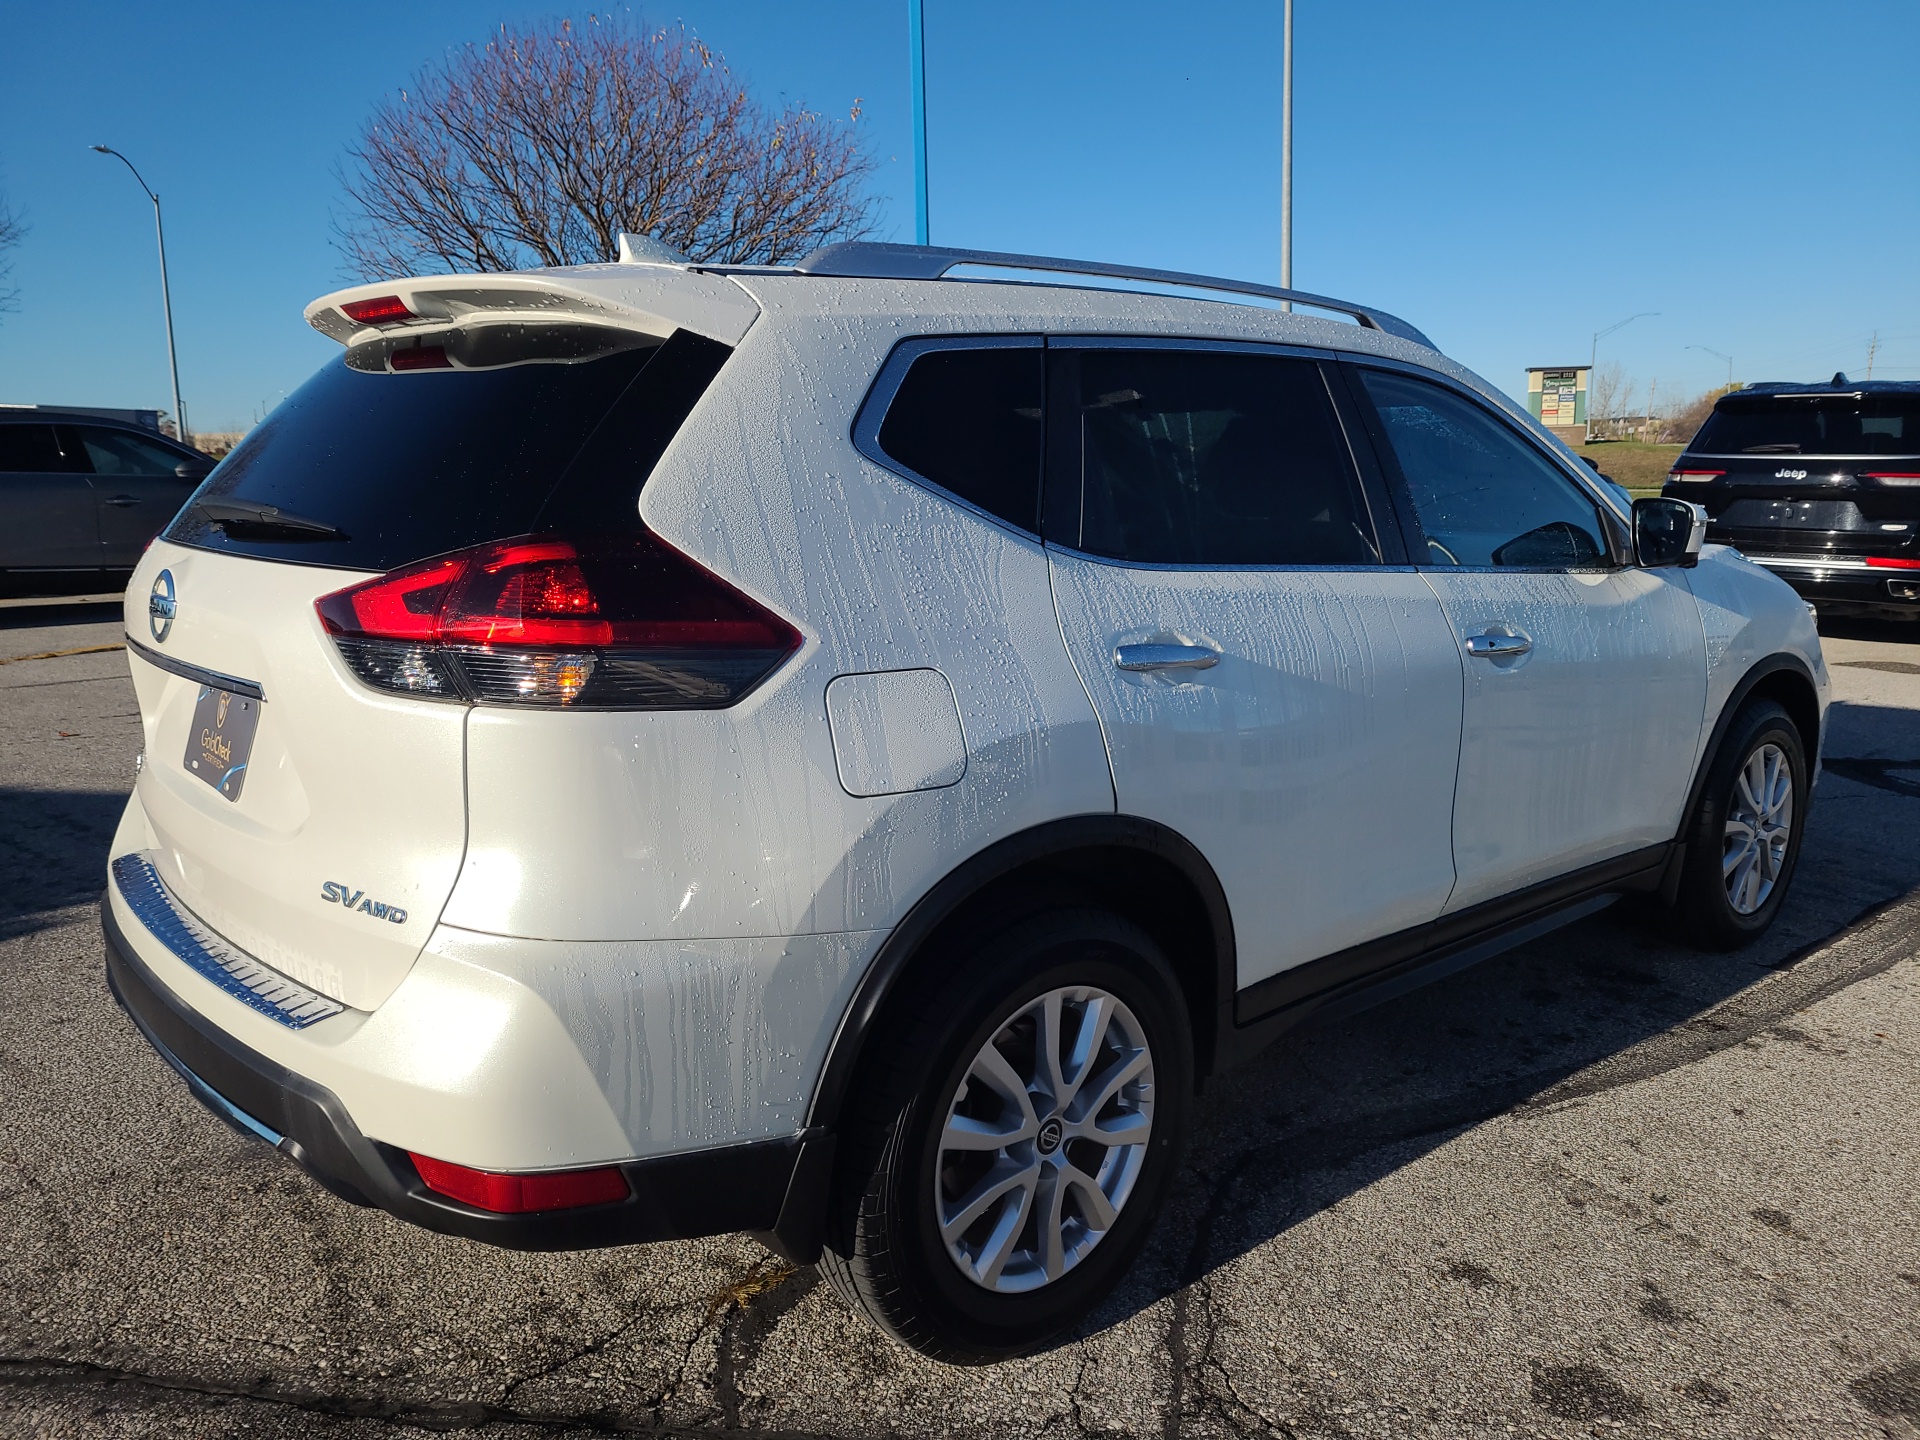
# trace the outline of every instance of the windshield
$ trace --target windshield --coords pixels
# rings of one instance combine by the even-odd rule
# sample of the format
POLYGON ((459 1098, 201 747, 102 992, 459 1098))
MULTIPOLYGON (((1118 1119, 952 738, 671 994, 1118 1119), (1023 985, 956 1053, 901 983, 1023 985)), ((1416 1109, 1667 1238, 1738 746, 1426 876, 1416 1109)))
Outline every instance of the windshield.
POLYGON ((1688 448, 1692 453, 1717 455, 1784 454, 1873 457, 1920 454, 1920 394, 1869 394, 1729 396, 1720 401, 1688 448))
POLYGON ((333 567, 382 571, 435 554, 547 528, 637 526, 639 492, 657 459, 728 355, 728 347, 682 331, 664 343, 638 334, 627 347, 580 361, 554 357, 549 346, 532 359, 467 370, 444 360, 431 368, 365 368, 366 356, 341 357, 325 367, 283 403, 216 469, 166 531, 166 539, 197 547, 333 567))

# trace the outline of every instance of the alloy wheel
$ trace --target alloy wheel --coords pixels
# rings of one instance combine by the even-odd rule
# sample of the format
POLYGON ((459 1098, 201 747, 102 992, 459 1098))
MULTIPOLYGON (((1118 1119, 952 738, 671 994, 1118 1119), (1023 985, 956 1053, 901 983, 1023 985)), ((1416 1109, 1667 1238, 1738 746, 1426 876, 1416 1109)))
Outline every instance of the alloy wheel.
POLYGON ((1794 788, 1791 764, 1781 747, 1770 742, 1755 749, 1736 776, 1724 830, 1723 877, 1729 902, 1737 915, 1752 915, 1766 903, 1783 872, 1793 823, 1794 788))
POLYGON ((1154 1065, 1145 1030, 1123 1001, 1100 989, 1083 986, 1054 989, 1030 1001, 1000 1026, 972 1059, 947 1107, 933 1178, 933 1204, 941 1238, 953 1263, 973 1282, 997 1293, 1033 1291, 1075 1268, 1112 1229, 1139 1176, 1153 1124, 1154 1065))

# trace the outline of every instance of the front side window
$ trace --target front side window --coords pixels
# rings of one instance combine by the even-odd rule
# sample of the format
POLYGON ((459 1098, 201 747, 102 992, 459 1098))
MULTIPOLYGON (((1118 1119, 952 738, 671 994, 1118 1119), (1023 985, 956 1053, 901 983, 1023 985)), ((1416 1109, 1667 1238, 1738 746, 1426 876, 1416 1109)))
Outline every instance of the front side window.
POLYGON ((1059 463, 1069 471, 1077 454, 1079 491, 1077 526, 1069 511, 1060 536, 1053 534, 1054 503, 1050 498, 1049 535, 1094 555, 1142 563, 1205 565, 1368 565, 1379 560, 1350 455, 1320 367, 1310 360, 1261 354, 1143 349, 1057 351, 1052 410, 1064 431, 1059 463))
POLYGON ((1044 351, 1036 344, 933 349, 914 358, 891 400, 877 435, 878 447, 889 459, 984 511, 1027 531, 1037 531, 1043 434, 1042 418, 1044 351))
POLYGON ((1363 369, 1364 385, 1380 416, 1426 540, 1426 563, 1445 566, 1564 569, 1603 566, 1609 562, 1596 507, 1567 476, 1511 429, 1478 405, 1444 387, 1396 373, 1363 369))
POLYGON ((174 476, 185 458, 161 445, 123 431, 91 426, 79 427, 79 434, 95 474, 106 476, 174 476))

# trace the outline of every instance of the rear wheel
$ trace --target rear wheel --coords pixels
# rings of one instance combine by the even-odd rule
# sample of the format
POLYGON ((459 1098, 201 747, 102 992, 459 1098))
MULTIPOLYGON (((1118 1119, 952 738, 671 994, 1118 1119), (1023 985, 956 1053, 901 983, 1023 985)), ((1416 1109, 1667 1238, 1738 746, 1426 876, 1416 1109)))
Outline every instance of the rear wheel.
POLYGON ((890 1012, 899 1019, 865 1066, 849 1118, 822 1268, 842 1296, 886 1332, 930 1356, 959 1363, 982 1363, 1032 1351, 1077 1322, 1111 1290, 1144 1245, 1177 1163, 1192 1086, 1191 1034, 1181 991, 1157 945, 1135 926, 1102 911, 1045 913, 957 949, 939 980, 890 1012))
POLYGON ((1770 701, 1755 701, 1739 712, 1714 760, 1687 835, 1688 851, 1676 904, 1677 917, 1697 942, 1711 949, 1733 949, 1751 942, 1769 927, 1779 911, 1798 860, 1807 806, 1807 764, 1800 732, 1782 707, 1770 701))

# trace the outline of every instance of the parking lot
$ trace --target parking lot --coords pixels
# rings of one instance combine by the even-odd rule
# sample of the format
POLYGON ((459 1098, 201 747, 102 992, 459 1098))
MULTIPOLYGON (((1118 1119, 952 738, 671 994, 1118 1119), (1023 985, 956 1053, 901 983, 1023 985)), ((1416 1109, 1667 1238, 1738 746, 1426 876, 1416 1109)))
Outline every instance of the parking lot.
POLYGON ((1346 1023, 1297 1037, 1208 1091, 1180 1189, 1141 1268, 1075 1339, 1038 1358, 984 1370, 947 1369, 888 1343, 851 1316, 810 1268, 791 1272, 746 1238, 562 1255, 519 1255, 430 1234, 341 1202, 201 1110, 107 995, 95 909, 107 846, 132 774, 140 733, 114 606, 0 607, 0 1410, 5 1434, 364 1435, 469 1429, 496 1436, 573 1431, 850 1436, 1920 1435, 1920 627, 1827 626, 1836 700, 1803 862, 1782 922, 1751 952, 1702 956, 1616 909, 1346 1023))

